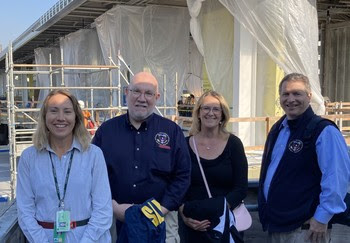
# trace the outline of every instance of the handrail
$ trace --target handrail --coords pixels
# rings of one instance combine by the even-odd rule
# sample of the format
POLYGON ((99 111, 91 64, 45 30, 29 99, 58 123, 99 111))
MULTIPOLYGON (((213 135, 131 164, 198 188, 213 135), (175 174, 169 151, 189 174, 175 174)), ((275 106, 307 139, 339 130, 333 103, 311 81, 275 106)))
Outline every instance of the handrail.
POLYGON ((0 204, 2 206, 0 212, 0 242, 13 242, 24 243, 27 241, 26 240, 18 224, 17 214, 17 210, 16 201, 14 200, 7 203, 4 203, 0 204))
MULTIPOLYGON (((266 138, 272 126, 280 117, 278 116, 273 116, 269 117, 265 116, 267 117, 238 117, 232 118, 232 116, 229 120, 230 123, 251 122, 265 122, 265 134, 266 138)), ((343 134, 347 134, 344 132, 346 132, 350 131, 350 127, 348 126, 343 126, 343 122, 346 121, 350 121, 350 114, 332 114, 330 115, 322 115, 322 117, 329 119, 333 121, 338 124, 340 130, 343 134)), ((184 130, 184 124, 187 123, 187 125, 188 129, 192 122, 192 117, 180 116, 175 116, 171 119, 177 122, 184 130)), ((263 150, 264 146, 265 145, 258 145, 254 146, 245 146, 245 150, 247 151, 254 150, 263 150)))

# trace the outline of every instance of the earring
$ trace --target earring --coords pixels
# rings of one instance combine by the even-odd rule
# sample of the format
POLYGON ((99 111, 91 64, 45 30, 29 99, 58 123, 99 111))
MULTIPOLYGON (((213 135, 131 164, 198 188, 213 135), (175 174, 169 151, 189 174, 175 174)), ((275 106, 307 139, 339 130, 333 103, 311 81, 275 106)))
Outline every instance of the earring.
POLYGON ((222 125, 222 121, 221 122, 220 120, 219 125, 222 125))

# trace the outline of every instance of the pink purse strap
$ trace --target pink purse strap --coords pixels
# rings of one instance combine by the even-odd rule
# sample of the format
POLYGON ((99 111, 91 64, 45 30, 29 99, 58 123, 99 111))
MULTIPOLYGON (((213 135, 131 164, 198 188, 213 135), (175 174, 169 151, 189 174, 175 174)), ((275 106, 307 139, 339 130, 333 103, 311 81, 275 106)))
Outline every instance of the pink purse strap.
POLYGON ((199 154, 197 149, 195 140, 194 136, 192 136, 193 140, 193 144, 197 160, 202 176, 204 182, 209 198, 212 198, 212 196, 208 185, 204 171, 201 164, 199 154))

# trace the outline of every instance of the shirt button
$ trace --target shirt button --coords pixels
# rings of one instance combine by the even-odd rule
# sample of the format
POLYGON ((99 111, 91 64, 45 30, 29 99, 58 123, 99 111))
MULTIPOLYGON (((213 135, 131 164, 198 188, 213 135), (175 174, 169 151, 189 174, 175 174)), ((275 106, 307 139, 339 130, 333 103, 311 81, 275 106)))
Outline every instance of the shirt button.
POLYGON ((147 128, 144 129, 147 130, 147 128))
POLYGON ((138 169, 138 166, 137 165, 133 168, 138 169))
POLYGON ((139 151, 139 148, 136 148, 137 151, 139 151))
POLYGON ((67 156, 63 156, 64 160, 66 157, 67 156))
POLYGON ((137 132, 137 134, 140 134, 140 132, 137 132))
POLYGON ((136 188, 136 184, 133 184, 133 187, 136 188))

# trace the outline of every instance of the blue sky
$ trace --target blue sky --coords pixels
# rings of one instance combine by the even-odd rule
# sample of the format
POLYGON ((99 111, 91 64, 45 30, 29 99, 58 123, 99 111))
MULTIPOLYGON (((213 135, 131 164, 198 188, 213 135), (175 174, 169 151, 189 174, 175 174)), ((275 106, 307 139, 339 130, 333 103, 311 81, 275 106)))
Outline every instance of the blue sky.
POLYGON ((9 43, 9 41, 13 41, 38 19, 59 0, 2 0, 0 3, 0 40, 3 50, 9 43))

